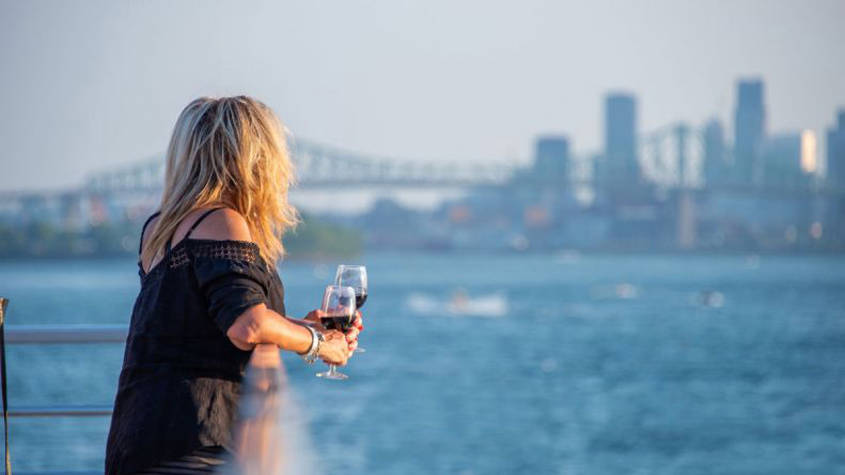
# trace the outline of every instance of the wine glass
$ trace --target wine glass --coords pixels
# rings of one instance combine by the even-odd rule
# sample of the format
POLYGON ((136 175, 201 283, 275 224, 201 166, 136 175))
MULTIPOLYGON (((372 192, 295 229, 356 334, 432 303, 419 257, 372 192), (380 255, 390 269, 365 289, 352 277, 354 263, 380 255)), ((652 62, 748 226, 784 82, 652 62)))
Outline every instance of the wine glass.
MULTIPOLYGON (((340 331, 345 333, 352 325, 354 321, 356 308, 355 304, 356 300, 355 291, 352 287, 341 286, 337 285, 329 285, 325 289, 321 307, 323 314, 321 318, 321 324, 327 329, 340 331)), ((321 373, 315 375, 322 378, 340 380, 347 379, 348 376, 336 370, 336 365, 329 365, 329 371, 321 373)))
MULTIPOLYGON (((359 309, 365 304, 368 295, 367 274, 366 267, 362 265, 346 265, 342 264, 337 267, 335 282, 336 285, 347 286, 355 288, 356 308, 359 309)), ((358 346, 355 351, 361 353, 366 352, 365 348, 358 346)))

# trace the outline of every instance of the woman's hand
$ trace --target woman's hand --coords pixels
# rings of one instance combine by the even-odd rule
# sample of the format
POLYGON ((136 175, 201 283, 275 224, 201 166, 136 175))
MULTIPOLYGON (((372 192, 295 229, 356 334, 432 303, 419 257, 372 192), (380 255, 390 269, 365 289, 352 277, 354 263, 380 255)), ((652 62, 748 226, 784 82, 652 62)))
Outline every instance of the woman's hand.
POLYGON ((325 340, 321 343, 318 355, 322 360, 328 364, 333 364, 341 366, 345 365, 351 353, 349 347, 349 345, 344 334, 336 330, 328 330, 321 333, 325 340))
MULTIPOLYGON (((360 310, 355 312, 355 319, 350 329, 345 332, 345 334, 349 349, 352 353, 358 346, 357 342, 359 333, 363 330, 362 317, 360 310)), ((308 313, 304 320, 312 324, 314 328, 324 333, 327 331, 321 324, 321 318, 326 313, 321 310, 317 309, 308 313)))

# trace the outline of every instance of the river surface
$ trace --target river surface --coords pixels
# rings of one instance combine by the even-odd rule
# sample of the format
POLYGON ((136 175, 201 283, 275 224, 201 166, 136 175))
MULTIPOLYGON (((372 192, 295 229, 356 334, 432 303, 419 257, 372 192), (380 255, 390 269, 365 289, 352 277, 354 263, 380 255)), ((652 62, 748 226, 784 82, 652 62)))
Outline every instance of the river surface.
MULTIPOLYGON (((369 352, 355 356, 344 370, 352 378, 342 382, 314 378, 321 365, 307 367, 294 354, 285 357, 291 387, 307 424, 307 443, 323 474, 822 474, 845 473, 845 257, 548 255, 369 254, 359 259, 369 269, 370 291, 361 343, 369 352)), ((0 263, 0 295, 9 297, 8 324, 127 323, 139 283, 133 259, 77 261, 24 261, 0 263)), ((7 348, 10 405, 112 404, 122 357, 121 344, 15 345, 7 348)), ((84 419, 14 419, 10 425, 13 466, 18 472, 52 470, 101 470, 108 418, 84 419)), ((287 261, 280 266, 290 314, 297 317, 318 305, 323 287, 333 277, 333 265, 287 261)))

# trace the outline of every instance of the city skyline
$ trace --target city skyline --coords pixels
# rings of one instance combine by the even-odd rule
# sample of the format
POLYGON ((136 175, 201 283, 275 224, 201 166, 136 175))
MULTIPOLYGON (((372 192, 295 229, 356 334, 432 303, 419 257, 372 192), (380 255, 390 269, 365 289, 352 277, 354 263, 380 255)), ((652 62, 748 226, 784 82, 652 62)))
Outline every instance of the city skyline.
MULTIPOLYGON (((840 145, 845 107, 837 109, 835 121, 819 137, 810 129, 798 129, 771 133, 766 126, 769 112, 766 107, 765 82, 762 78, 740 78, 735 81, 733 121, 726 124, 720 118, 711 118, 701 125, 678 121, 667 124, 655 131, 643 131, 638 128, 639 114, 638 96, 632 91, 608 90, 603 97, 603 142, 597 151, 577 154, 572 152, 573 138, 565 132, 537 134, 533 137, 532 150, 527 159, 516 163, 499 162, 504 165, 544 172, 547 180, 566 182, 582 182, 586 179, 602 181, 610 180, 619 184, 670 183, 675 180, 691 181, 701 186, 726 184, 756 186, 765 185, 806 186, 811 182, 783 181, 784 175, 797 173, 822 180, 816 185, 841 186, 845 181, 840 178, 839 163, 833 163, 832 176, 828 179, 825 170, 827 162, 835 162, 842 153, 840 145), (683 163, 651 163, 643 158, 643 142, 665 141, 667 134, 677 136, 680 127, 685 135, 693 134, 701 147, 683 163), (648 169, 656 165, 671 167, 669 172, 678 176, 655 177, 648 169), (735 130, 731 141, 725 133, 726 127, 735 130), (771 180, 776 168, 780 180, 771 180), (833 147, 819 147, 829 142, 833 147)), ((130 163, 127 167, 96 170, 86 176, 87 183, 114 172, 123 173, 135 168, 152 166, 151 161, 163 160, 163 152, 150 159, 130 163)), ((395 160, 399 157, 377 157, 326 144, 308 142, 307 147, 326 147, 342 154, 352 153, 364 160, 395 160)), ((464 164, 484 165, 482 160, 464 164)), ((65 190, 73 189, 86 183, 77 183, 65 190)), ((662 154, 653 150, 648 155, 662 154)), ((23 189, 10 191, 40 191, 23 189)))
POLYGON ((732 111, 734 81, 742 76, 766 79, 771 132, 808 128, 822 138, 838 107, 845 104, 845 65, 835 59, 835 45, 845 41, 845 34, 835 20, 845 15, 845 6, 838 2, 814 2, 812 8, 788 2, 701 4, 690 2, 651 2, 634 6, 626 2, 550 3, 536 1, 516 4, 489 2, 454 5, 450 2, 301 4, 210 2, 180 4, 112 2, 2 4, 0 60, 7 72, 0 83, 6 114, 0 121, 0 136, 6 145, 1 190, 79 184, 91 170, 114 168, 162 153, 177 113, 190 99, 201 94, 249 93, 268 102, 298 136, 378 156, 394 156, 411 160, 531 160, 535 135, 565 133, 575 157, 601 148, 601 101, 606 90, 630 90, 637 95, 640 131, 648 131, 678 119, 698 126, 715 115, 728 125, 732 111))

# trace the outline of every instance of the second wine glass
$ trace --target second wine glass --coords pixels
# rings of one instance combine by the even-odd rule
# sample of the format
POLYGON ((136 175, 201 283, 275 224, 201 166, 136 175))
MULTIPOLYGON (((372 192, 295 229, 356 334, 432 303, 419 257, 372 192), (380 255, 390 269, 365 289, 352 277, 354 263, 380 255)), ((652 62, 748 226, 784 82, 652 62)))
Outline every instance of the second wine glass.
MULTIPOLYGON (((360 265, 352 265, 341 264, 337 268, 335 279, 335 285, 352 287, 355 291, 356 304, 356 308, 359 309, 365 304, 368 294, 368 283, 366 266, 360 265)), ((355 352, 362 353, 367 351, 360 346, 356 348, 355 352)))

